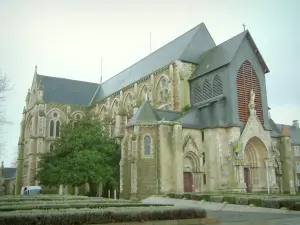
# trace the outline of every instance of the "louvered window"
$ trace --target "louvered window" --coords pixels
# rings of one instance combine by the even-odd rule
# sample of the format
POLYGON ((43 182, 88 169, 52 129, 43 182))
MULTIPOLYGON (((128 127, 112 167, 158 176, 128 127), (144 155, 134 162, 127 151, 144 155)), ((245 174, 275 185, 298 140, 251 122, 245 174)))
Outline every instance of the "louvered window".
POLYGON ((205 80, 203 87, 203 100, 206 100, 212 98, 212 90, 211 85, 208 80, 205 80))
POLYGON ((256 112, 258 117, 262 124, 263 122, 263 115, 262 108, 261 93, 259 81, 256 73, 253 67, 249 61, 245 61, 241 66, 239 69, 236 82, 237 87, 238 103, 239 118, 241 122, 246 122, 248 119, 248 106, 250 98, 250 92, 252 88, 255 92, 255 102, 256 112))
POLYGON ((223 94, 223 91, 222 82, 219 76, 217 75, 216 75, 213 82, 213 97, 223 94))
POLYGON ((194 103, 198 103, 202 101, 203 99, 202 95, 202 91, 201 87, 199 83, 196 83, 195 87, 194 88, 193 95, 194 93, 194 103))

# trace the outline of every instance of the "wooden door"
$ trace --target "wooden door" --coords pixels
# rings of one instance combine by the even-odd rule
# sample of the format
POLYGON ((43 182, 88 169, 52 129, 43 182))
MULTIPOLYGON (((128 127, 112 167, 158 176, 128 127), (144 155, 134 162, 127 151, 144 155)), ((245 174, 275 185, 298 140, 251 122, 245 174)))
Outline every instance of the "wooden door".
POLYGON ((246 185, 246 191, 249 192, 250 192, 250 172, 249 168, 244 168, 244 181, 246 185))
POLYGON ((184 172, 184 192, 193 192, 193 182, 192 173, 190 172, 184 172))

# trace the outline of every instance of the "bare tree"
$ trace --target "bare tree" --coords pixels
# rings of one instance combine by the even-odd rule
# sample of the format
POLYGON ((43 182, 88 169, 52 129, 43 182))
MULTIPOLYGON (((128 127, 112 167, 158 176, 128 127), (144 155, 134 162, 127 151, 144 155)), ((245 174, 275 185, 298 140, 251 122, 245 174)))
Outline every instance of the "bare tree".
MULTIPOLYGON (((6 119, 5 116, 5 108, 4 104, 3 104, 6 99, 7 96, 6 95, 7 91, 11 90, 12 88, 8 79, 6 75, 2 75, 0 70, 0 132, 3 132, 3 125, 9 123, 6 119)), ((0 134, 0 155, 2 155, 4 150, 4 143, 2 139, 0 134)))
POLYGON ((11 167, 16 168, 18 163, 18 148, 17 146, 13 153, 13 160, 11 164, 11 167))

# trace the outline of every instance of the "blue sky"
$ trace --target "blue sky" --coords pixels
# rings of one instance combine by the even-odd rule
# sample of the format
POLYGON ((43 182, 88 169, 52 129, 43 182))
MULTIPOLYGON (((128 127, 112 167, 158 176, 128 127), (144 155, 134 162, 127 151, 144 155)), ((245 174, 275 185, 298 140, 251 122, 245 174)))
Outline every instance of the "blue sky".
POLYGON ((149 34, 152 33, 152 50, 155 50, 203 21, 217 44, 218 44, 243 31, 242 23, 245 23, 271 71, 266 77, 267 81, 268 103, 271 108, 271 115, 276 122, 291 124, 294 119, 300 119, 299 80, 299 68, 300 32, 298 28, 300 3, 296 0, 276 1, 266 0, 262 1, 258 0, 247 1, 235 0, 190 0, 180 1, 160 0, 147 1, 141 0, 121 1, 111 0, 103 1, 81 0, 54 0, 50 1, 16 0, 0 0, 0 67, 3 74, 7 74, 15 88, 7 94, 8 99, 5 103, 5 111, 7 120, 13 123, 4 127, 4 131, 1 137, 5 142, 5 154, 0 159, 5 161, 5 166, 9 166, 14 159, 19 135, 20 124, 27 91, 31 86, 35 64, 40 74, 94 82, 100 82, 100 62, 103 57, 103 81, 107 79, 149 54, 149 34))

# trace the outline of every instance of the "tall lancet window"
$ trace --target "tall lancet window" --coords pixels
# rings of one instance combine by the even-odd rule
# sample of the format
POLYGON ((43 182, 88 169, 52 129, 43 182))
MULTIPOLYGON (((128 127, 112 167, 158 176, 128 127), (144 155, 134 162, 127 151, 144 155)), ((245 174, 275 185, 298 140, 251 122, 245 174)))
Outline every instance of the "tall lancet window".
POLYGON ((54 137, 54 122, 52 119, 50 122, 50 137, 54 137))
POLYGON ((57 121, 56 124, 56 137, 59 137, 60 135, 60 121, 57 121))
POLYGON ((151 137, 148 135, 147 134, 144 138, 144 155, 150 155, 151 153, 151 137))

